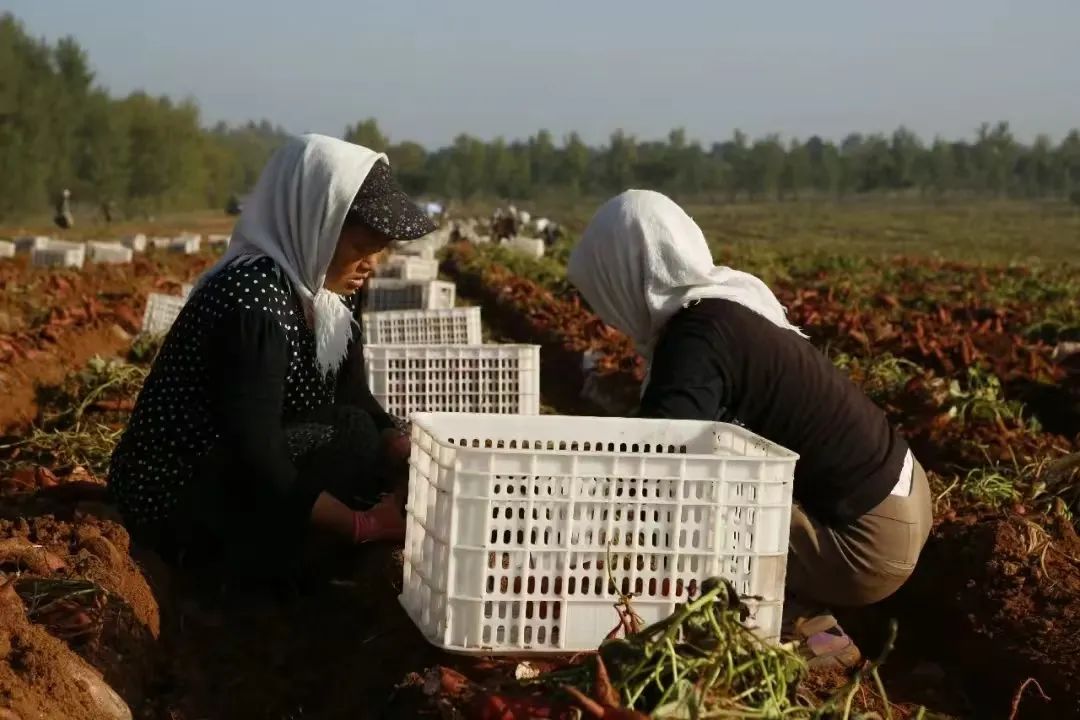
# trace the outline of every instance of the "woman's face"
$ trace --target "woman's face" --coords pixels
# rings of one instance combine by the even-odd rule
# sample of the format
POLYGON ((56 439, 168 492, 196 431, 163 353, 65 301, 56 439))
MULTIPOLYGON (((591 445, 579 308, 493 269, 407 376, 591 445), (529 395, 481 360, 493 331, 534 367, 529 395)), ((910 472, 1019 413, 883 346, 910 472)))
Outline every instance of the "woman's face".
POLYGON ((324 287, 332 292, 343 295, 349 295, 360 289, 367 278, 371 275, 390 241, 386 236, 367 228, 353 225, 343 228, 325 278, 324 287))

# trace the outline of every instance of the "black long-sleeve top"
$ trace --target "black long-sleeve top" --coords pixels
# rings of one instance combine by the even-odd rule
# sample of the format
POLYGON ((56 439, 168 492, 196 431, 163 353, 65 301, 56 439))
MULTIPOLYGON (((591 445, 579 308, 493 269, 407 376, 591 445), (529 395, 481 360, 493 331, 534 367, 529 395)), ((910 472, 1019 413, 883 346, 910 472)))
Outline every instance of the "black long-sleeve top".
MULTIPOLYGON (((135 523, 153 523, 166 519, 202 456, 221 445, 232 455, 233 465, 284 495, 293 491, 297 470, 289 455, 284 435, 284 425, 336 402, 354 404, 368 411, 381 431, 394 423, 372 396, 365 380, 360 332, 354 329, 354 341, 342 369, 323 378, 315 361, 315 336, 306 323, 302 303, 282 270, 268 257, 250 263, 233 265, 220 272, 190 298, 170 330, 138 398, 131 420, 112 457, 108 484, 125 517, 135 523)), ((346 301, 355 311, 355 297, 346 301)))
POLYGON ((886 498, 897 482, 909 447, 880 410, 852 381, 806 340, 735 302, 708 298, 681 310, 669 322, 654 351, 649 380, 638 412, 643 416, 734 422, 801 455, 795 470, 794 496, 807 513, 827 523, 843 524, 867 512, 886 498))

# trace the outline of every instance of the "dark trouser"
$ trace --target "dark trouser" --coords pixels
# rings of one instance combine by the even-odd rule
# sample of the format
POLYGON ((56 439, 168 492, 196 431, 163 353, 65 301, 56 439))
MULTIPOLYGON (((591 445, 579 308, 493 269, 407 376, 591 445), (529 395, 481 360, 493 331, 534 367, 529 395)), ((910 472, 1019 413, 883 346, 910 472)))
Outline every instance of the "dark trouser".
POLYGON ((223 563, 230 576, 251 579, 271 579, 294 576, 301 566, 312 506, 321 493, 328 492, 353 508, 373 501, 379 496, 379 434, 371 417, 364 411, 351 406, 333 406, 285 427, 285 436, 297 473, 294 486, 284 493, 260 478, 251 476, 225 446, 217 446, 199 460, 167 523, 152 528, 132 529, 137 539, 155 548, 167 561, 188 567, 223 563))

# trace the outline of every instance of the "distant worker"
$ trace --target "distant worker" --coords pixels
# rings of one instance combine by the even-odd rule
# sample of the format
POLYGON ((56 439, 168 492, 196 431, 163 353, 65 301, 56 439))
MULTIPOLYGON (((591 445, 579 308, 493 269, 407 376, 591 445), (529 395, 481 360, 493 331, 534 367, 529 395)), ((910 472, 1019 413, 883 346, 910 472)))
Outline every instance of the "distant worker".
POLYGON ((54 218, 56 225, 62 229, 69 229, 73 227, 74 221, 70 206, 70 190, 65 188, 57 202, 56 207, 56 214, 54 218))
POLYGON ((631 337, 649 366, 638 413, 643 417, 719 421, 737 424, 799 454, 794 479, 782 641, 794 641, 812 668, 852 668, 860 661, 861 653, 830 612, 830 607, 859 607, 882 601, 900 588, 911 576, 932 526, 931 498, 926 474, 884 412, 786 320, 786 311, 765 283, 755 276, 715 264, 701 229, 676 203, 658 192, 631 190, 614 197, 599 209, 571 254, 567 277, 602 320, 631 337))
POLYGON ((503 240, 517 236, 519 227, 516 208, 510 206, 510 212, 503 211, 501 208, 497 208, 493 214, 490 230, 491 237, 493 242, 497 243, 503 240))
POLYGON ((228 215, 240 215, 243 208, 241 200, 233 193, 228 199, 225 210, 228 215))
POLYGON ((563 237, 563 231, 561 226, 555 222, 547 221, 540 233, 546 247, 550 248, 563 237))

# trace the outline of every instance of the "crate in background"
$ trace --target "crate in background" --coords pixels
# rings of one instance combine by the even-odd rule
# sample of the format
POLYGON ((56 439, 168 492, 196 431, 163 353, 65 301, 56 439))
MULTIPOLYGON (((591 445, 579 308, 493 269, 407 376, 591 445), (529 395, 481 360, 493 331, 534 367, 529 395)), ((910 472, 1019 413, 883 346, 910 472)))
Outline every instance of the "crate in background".
POLYGON ((435 280, 438 276, 439 264, 437 260, 415 256, 401 255, 394 255, 389 258, 376 269, 376 276, 380 277, 407 280, 435 280))
POLYGON ((108 242, 90 241, 86 243, 87 253, 87 259, 92 262, 100 263, 121 264, 131 263, 133 259, 134 250, 117 242, 108 242))
POLYGON ((58 268, 83 268, 86 256, 86 245, 79 243, 51 240, 44 248, 35 247, 31 252, 32 265, 37 267, 58 268))
POLYGON ((447 309, 368 312, 362 314, 363 335, 365 343, 394 345, 455 344, 482 344, 481 311, 479 307, 461 307, 447 309))
POLYGON ((159 293, 151 293, 148 297, 144 313, 141 332, 148 335, 166 335, 179 315, 186 301, 186 297, 180 297, 159 293))
POLYGON ((364 345, 365 367, 370 391, 388 413, 404 418, 415 412, 437 411, 535 415, 539 412, 540 347, 535 345, 372 345, 364 345))

